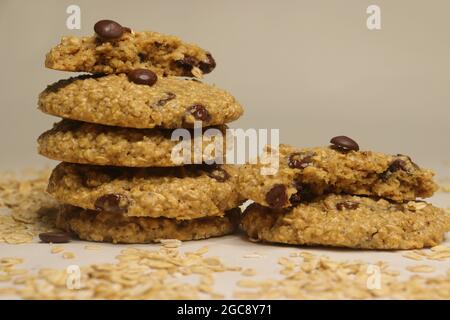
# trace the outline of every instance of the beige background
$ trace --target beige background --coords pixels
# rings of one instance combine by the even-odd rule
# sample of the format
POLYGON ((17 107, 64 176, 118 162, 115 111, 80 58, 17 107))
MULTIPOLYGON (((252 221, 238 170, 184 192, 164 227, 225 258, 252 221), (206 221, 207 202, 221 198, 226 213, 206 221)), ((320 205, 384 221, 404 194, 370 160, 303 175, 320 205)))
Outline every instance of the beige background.
POLYGON ((342 1, 205 1, 79 1, 34 1, 0 0, 1 71, 0 76, 0 125, 1 169, 41 166, 48 161, 36 154, 36 137, 57 120, 36 110, 37 95, 50 83, 71 74, 45 69, 43 64, 46 51, 59 42, 60 35, 91 34, 94 22, 102 18, 111 18, 136 30, 147 29, 177 35, 209 49, 218 62, 218 68, 205 79, 232 92, 246 108, 244 117, 235 123, 234 127, 280 128, 282 142, 303 146, 324 145, 333 135, 346 134, 357 140, 362 148, 411 155, 421 164, 435 166, 450 158, 449 142, 450 94, 450 1, 413 1, 409 0, 381 1, 350 0, 342 1), (66 6, 77 3, 82 9, 82 31, 66 30, 66 6), (366 27, 366 9, 369 4, 379 4, 382 11, 382 31, 369 31, 366 27))

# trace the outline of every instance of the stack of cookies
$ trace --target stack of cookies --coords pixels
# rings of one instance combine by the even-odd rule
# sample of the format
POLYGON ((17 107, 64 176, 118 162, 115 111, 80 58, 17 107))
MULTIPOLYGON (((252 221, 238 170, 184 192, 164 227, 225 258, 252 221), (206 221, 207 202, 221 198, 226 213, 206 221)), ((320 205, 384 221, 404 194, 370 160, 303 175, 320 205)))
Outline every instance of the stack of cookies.
POLYGON ((240 168, 238 183, 241 195, 256 202, 246 208, 241 225, 248 235, 255 240, 289 244, 318 245, 372 249, 408 249, 428 247, 436 245, 442 241, 446 232, 450 230, 450 218, 443 210, 416 198, 431 197, 437 188, 432 179, 433 173, 416 165, 408 156, 398 154, 394 156, 370 151, 359 151, 359 146, 355 141, 345 136, 331 138, 331 146, 325 147, 300 149, 286 145, 279 145, 279 169, 275 175, 263 175, 261 169, 265 165, 259 164, 248 164, 240 168))
POLYGON ((244 111, 235 98, 225 91, 197 80, 214 69, 216 64, 211 54, 195 45, 185 43, 178 38, 153 32, 135 32, 111 20, 101 20, 94 25, 95 36, 85 37, 66 37, 47 54, 45 65, 50 69, 89 73, 52 84, 39 95, 39 110, 64 119, 39 137, 39 153, 49 158, 62 161, 54 170, 50 178, 48 191, 63 204, 57 220, 58 226, 76 234, 82 239, 120 243, 144 243, 167 239, 189 240, 224 235, 234 231, 239 221, 241 199, 235 187, 237 178, 236 168, 228 165, 205 165, 219 159, 225 154, 216 146, 225 144, 221 134, 226 130, 225 124, 239 118, 244 111), (207 130, 214 133, 194 138, 194 124, 203 133, 207 130), (181 144, 176 138, 183 137, 183 149, 177 149, 181 144), (173 150, 184 151, 182 155, 173 150))

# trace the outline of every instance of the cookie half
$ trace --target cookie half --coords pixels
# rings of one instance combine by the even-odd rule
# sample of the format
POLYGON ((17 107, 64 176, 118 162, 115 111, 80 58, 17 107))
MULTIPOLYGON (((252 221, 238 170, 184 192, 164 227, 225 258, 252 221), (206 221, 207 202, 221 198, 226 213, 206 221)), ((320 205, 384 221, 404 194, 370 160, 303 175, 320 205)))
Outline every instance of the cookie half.
POLYGON ((188 220, 180 220, 164 218, 138 217, 127 217, 104 211, 97 211, 87 210, 67 205, 63 205, 56 221, 57 227, 76 234, 80 239, 92 241, 120 243, 146 243, 157 242, 162 239, 195 240, 226 235, 234 232, 238 226, 241 212, 239 208, 227 211, 220 217, 207 217, 188 220))
POLYGON ((168 167, 186 164, 198 163, 197 158, 204 161, 218 160, 223 162, 226 150, 225 143, 226 126, 204 128, 202 135, 195 142, 193 130, 186 131, 190 138, 182 141, 190 146, 181 151, 181 141, 172 139, 172 134, 177 134, 173 130, 165 129, 140 129, 113 127, 70 120, 63 120, 55 125, 52 129, 42 134, 38 140, 38 149, 40 154, 52 159, 74 163, 134 167, 168 167))
POLYGON ((58 45, 50 50, 46 55, 45 66, 55 70, 97 73, 125 73, 138 68, 145 68, 164 76, 195 76, 199 77, 212 71, 216 66, 216 62, 209 52, 195 45, 184 42, 177 37, 154 32, 136 32, 126 29, 119 38, 107 40, 98 36, 78 37, 73 36, 63 37, 58 45))
POLYGON ((419 197, 425 198, 430 196, 438 189, 433 180, 434 172, 418 167, 408 156, 400 155, 391 155, 370 151, 344 151, 329 147, 306 148, 302 149, 285 145, 279 145, 279 156, 274 160, 279 161, 279 167, 276 173, 271 175, 264 175, 261 170, 266 166, 261 161, 257 164, 249 164, 241 166, 238 183, 241 194, 245 197, 265 206, 276 208, 288 207, 322 194, 329 193, 345 193, 350 194, 376 196, 398 201, 413 200, 419 197))
POLYGON ((99 210, 129 216, 152 217, 161 217, 181 219, 191 219, 209 216, 222 216, 225 211, 238 207, 243 202, 236 189, 236 167, 228 165, 215 166, 205 165, 197 165, 169 168, 128 168, 61 163, 53 171, 49 181, 48 192, 61 202, 86 209, 99 210))
POLYGON ((53 84, 39 95, 39 108, 43 112, 60 117, 92 123, 123 127, 142 128, 152 128, 156 127, 169 128, 193 127, 195 121, 200 122, 203 127, 224 124, 238 119, 243 114, 243 109, 233 96, 219 88, 196 81, 179 78, 159 78, 153 86, 131 82, 125 74, 118 75, 96 76, 85 75, 60 81, 53 84))
POLYGON ((445 233, 450 230, 450 216, 443 210, 425 202, 413 201, 401 204, 388 201, 383 199, 346 195, 338 195, 330 194, 292 208, 275 210, 254 203, 245 210, 241 225, 249 237, 258 240, 279 243, 303 245, 319 245, 367 249, 411 249, 435 246, 443 241, 445 233))

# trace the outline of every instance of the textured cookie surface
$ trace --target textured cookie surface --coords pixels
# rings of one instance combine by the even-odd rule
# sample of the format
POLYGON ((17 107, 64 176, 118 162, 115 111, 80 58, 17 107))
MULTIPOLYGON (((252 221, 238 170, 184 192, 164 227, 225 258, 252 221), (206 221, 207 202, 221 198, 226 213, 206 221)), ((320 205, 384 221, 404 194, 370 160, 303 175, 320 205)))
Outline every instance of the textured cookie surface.
POLYGON ((92 241, 120 243, 145 243, 156 242, 162 239, 195 240, 225 235, 234 232, 238 225, 241 213, 239 208, 228 211, 221 217, 207 217, 189 220, 180 220, 164 218, 138 217, 127 217, 103 211, 97 211, 87 210, 67 205, 63 205, 57 219, 57 226, 69 232, 73 232, 78 235, 80 239, 92 241))
POLYGON ((242 221, 242 227, 250 237, 259 240, 270 242, 304 245, 320 245, 372 249, 410 249, 434 246, 442 241, 446 232, 450 230, 450 216, 442 210, 424 202, 418 202, 412 201, 402 204, 390 202, 383 199, 378 200, 367 197, 331 194, 288 209, 271 209, 255 203, 249 206, 244 213, 242 221))
POLYGON ((238 207, 242 202, 235 186, 236 174, 236 168, 228 165, 219 166, 195 165, 171 168, 127 168, 60 163, 53 171, 49 182, 48 191, 60 202, 87 209, 104 211, 131 216, 164 217, 182 219, 190 219, 208 216, 221 216, 227 210, 238 207))
POLYGON ((63 37, 59 45, 53 48, 46 56, 45 66, 52 69, 68 71, 95 73, 126 73, 134 69, 141 68, 148 69, 160 75, 171 76, 200 76, 210 72, 215 68, 216 64, 211 54, 196 45, 185 43, 176 37, 165 35, 155 32, 125 32, 119 39, 108 41, 101 41, 98 36, 79 37, 71 36, 63 37))
POLYGON ((430 197, 437 188, 432 179, 434 174, 429 170, 423 169, 414 164, 409 157, 402 155, 390 155, 369 151, 340 151, 330 147, 307 148, 303 149, 293 147, 286 145, 280 145, 279 152, 279 169, 275 175, 262 175, 261 170, 264 166, 261 162, 257 164, 248 164, 241 167, 239 177, 239 189, 243 196, 265 206, 276 208, 289 207, 312 197, 326 193, 345 193, 359 195, 367 195, 383 197, 397 201, 413 200, 419 197, 430 197))
POLYGON ((38 140, 40 154, 52 159, 74 163, 135 167, 160 167, 175 166, 193 163, 199 163, 195 157, 195 151, 204 161, 218 159, 223 161, 223 156, 226 152, 224 143, 226 139, 224 134, 227 127, 209 128, 203 131, 203 139, 197 148, 197 142, 194 143, 194 130, 188 130, 191 138, 182 142, 187 143, 192 147, 186 149, 186 155, 182 149, 178 153, 181 141, 171 139, 173 131, 168 129, 140 129, 113 127, 70 120, 63 120, 53 126, 54 128, 42 134, 38 140), (208 131, 213 135, 207 139, 208 131), (173 157, 171 152, 176 150, 173 157))
POLYGON ((179 78, 161 78, 152 86, 137 84, 129 81, 125 74, 118 75, 96 76, 82 76, 60 81, 51 85, 39 95, 39 107, 43 112, 64 118, 93 123, 123 127, 146 128, 160 127, 167 128, 193 127, 195 121, 201 121, 202 126, 218 125, 230 122, 239 118, 243 112, 241 105, 227 92, 213 86, 196 81, 179 78))

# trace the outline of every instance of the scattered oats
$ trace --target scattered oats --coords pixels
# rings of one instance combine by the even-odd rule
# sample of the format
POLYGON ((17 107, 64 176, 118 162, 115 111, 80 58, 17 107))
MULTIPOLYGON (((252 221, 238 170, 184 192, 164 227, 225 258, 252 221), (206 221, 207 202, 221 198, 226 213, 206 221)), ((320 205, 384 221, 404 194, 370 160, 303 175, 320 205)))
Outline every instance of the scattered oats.
POLYGON ((402 256, 409 259, 417 260, 417 261, 425 259, 424 258, 424 256, 411 251, 407 251, 409 252, 404 253, 402 256))
POLYGON ((450 257, 450 251, 440 251, 436 252, 435 252, 429 255, 428 254, 428 259, 431 260, 445 261, 449 259, 450 257))
POLYGON ((73 259, 75 258, 75 254, 71 252, 64 252, 62 256, 64 260, 65 259, 73 259))
POLYGON ((239 287, 248 288, 254 288, 262 286, 262 283, 259 282, 254 280, 249 280, 243 279, 245 280, 239 280, 237 283, 237 284, 239 287))
POLYGON ((10 276, 12 275, 6 274, 0 274, 0 282, 9 281, 10 281, 12 277, 10 276))
POLYGON ((101 249, 101 246, 99 245, 93 244, 95 245, 86 245, 84 248, 85 250, 96 251, 101 249))
POLYGON ((264 256, 258 253, 254 252, 255 253, 246 254, 242 257, 245 258, 254 258, 258 259, 259 258, 263 258, 264 256))
POLYGON ((181 246, 182 242, 180 240, 176 239, 161 239, 160 242, 165 248, 177 248, 181 246))
POLYGON ((53 254, 57 254, 63 252, 65 250, 64 247, 60 246, 52 246, 51 249, 51 253, 53 254))
POLYGON ((248 268, 244 269, 241 273, 241 275, 246 276, 253 276, 257 274, 256 270, 251 268, 248 268))
MULTIPOLYGON (((276 280, 266 279, 261 281, 253 280, 242 280, 238 282, 237 286, 244 289, 238 290, 233 294, 233 298, 246 299, 378 299, 450 299, 450 268, 445 276, 440 276, 432 278, 415 275, 404 281, 399 279, 400 272, 389 269, 389 265, 385 262, 375 263, 381 270, 380 289, 371 289, 368 285, 369 278, 373 273, 369 272, 371 264, 359 261, 351 262, 340 262, 334 261, 327 257, 318 257, 305 252, 303 261, 293 269, 286 268, 290 261, 288 258, 279 260, 282 267, 280 271, 281 277, 276 280)), ((423 266, 417 270, 429 272, 429 266, 423 266)))
POLYGON ((9 268, 15 266, 15 265, 23 263, 23 259, 22 258, 10 257, 0 258, 0 269, 9 268))
MULTIPOLYGON (((170 250, 163 247, 155 251, 133 248, 125 248, 116 258, 116 263, 105 263, 80 266, 82 287, 78 290, 71 290, 66 287, 67 273, 65 269, 54 269, 46 268, 40 269, 36 274, 18 275, 24 273, 17 269, 13 273, 18 274, 8 282, 16 288, 1 288, 0 294, 11 294, 26 299, 206 299, 220 299, 225 297, 221 294, 213 291, 215 275, 237 267, 226 267, 217 257, 202 257, 207 250, 203 247, 200 251, 181 253, 177 250, 170 250), (193 283, 190 274, 199 274, 198 281, 193 283)), ((22 261, 12 258, 2 258, 0 262, 0 271, 6 268, 11 268, 22 261)))
POLYGON ((406 268, 408 270, 412 272, 421 273, 430 273, 435 271, 435 268, 431 266, 425 265, 417 265, 415 266, 410 266, 406 268))
POLYGON ((50 170, 44 170, 32 172, 24 172, 19 176, 11 174, 0 173, 0 209, 4 209, 0 215, 0 243, 5 242, 11 244, 31 243, 36 236, 42 232, 55 231, 54 221, 58 206, 57 202, 46 191, 50 170))
POLYGON ((435 246, 431 248, 430 247, 431 251, 440 252, 445 251, 450 252, 450 247, 448 247, 441 245, 437 245, 439 246, 435 246))

